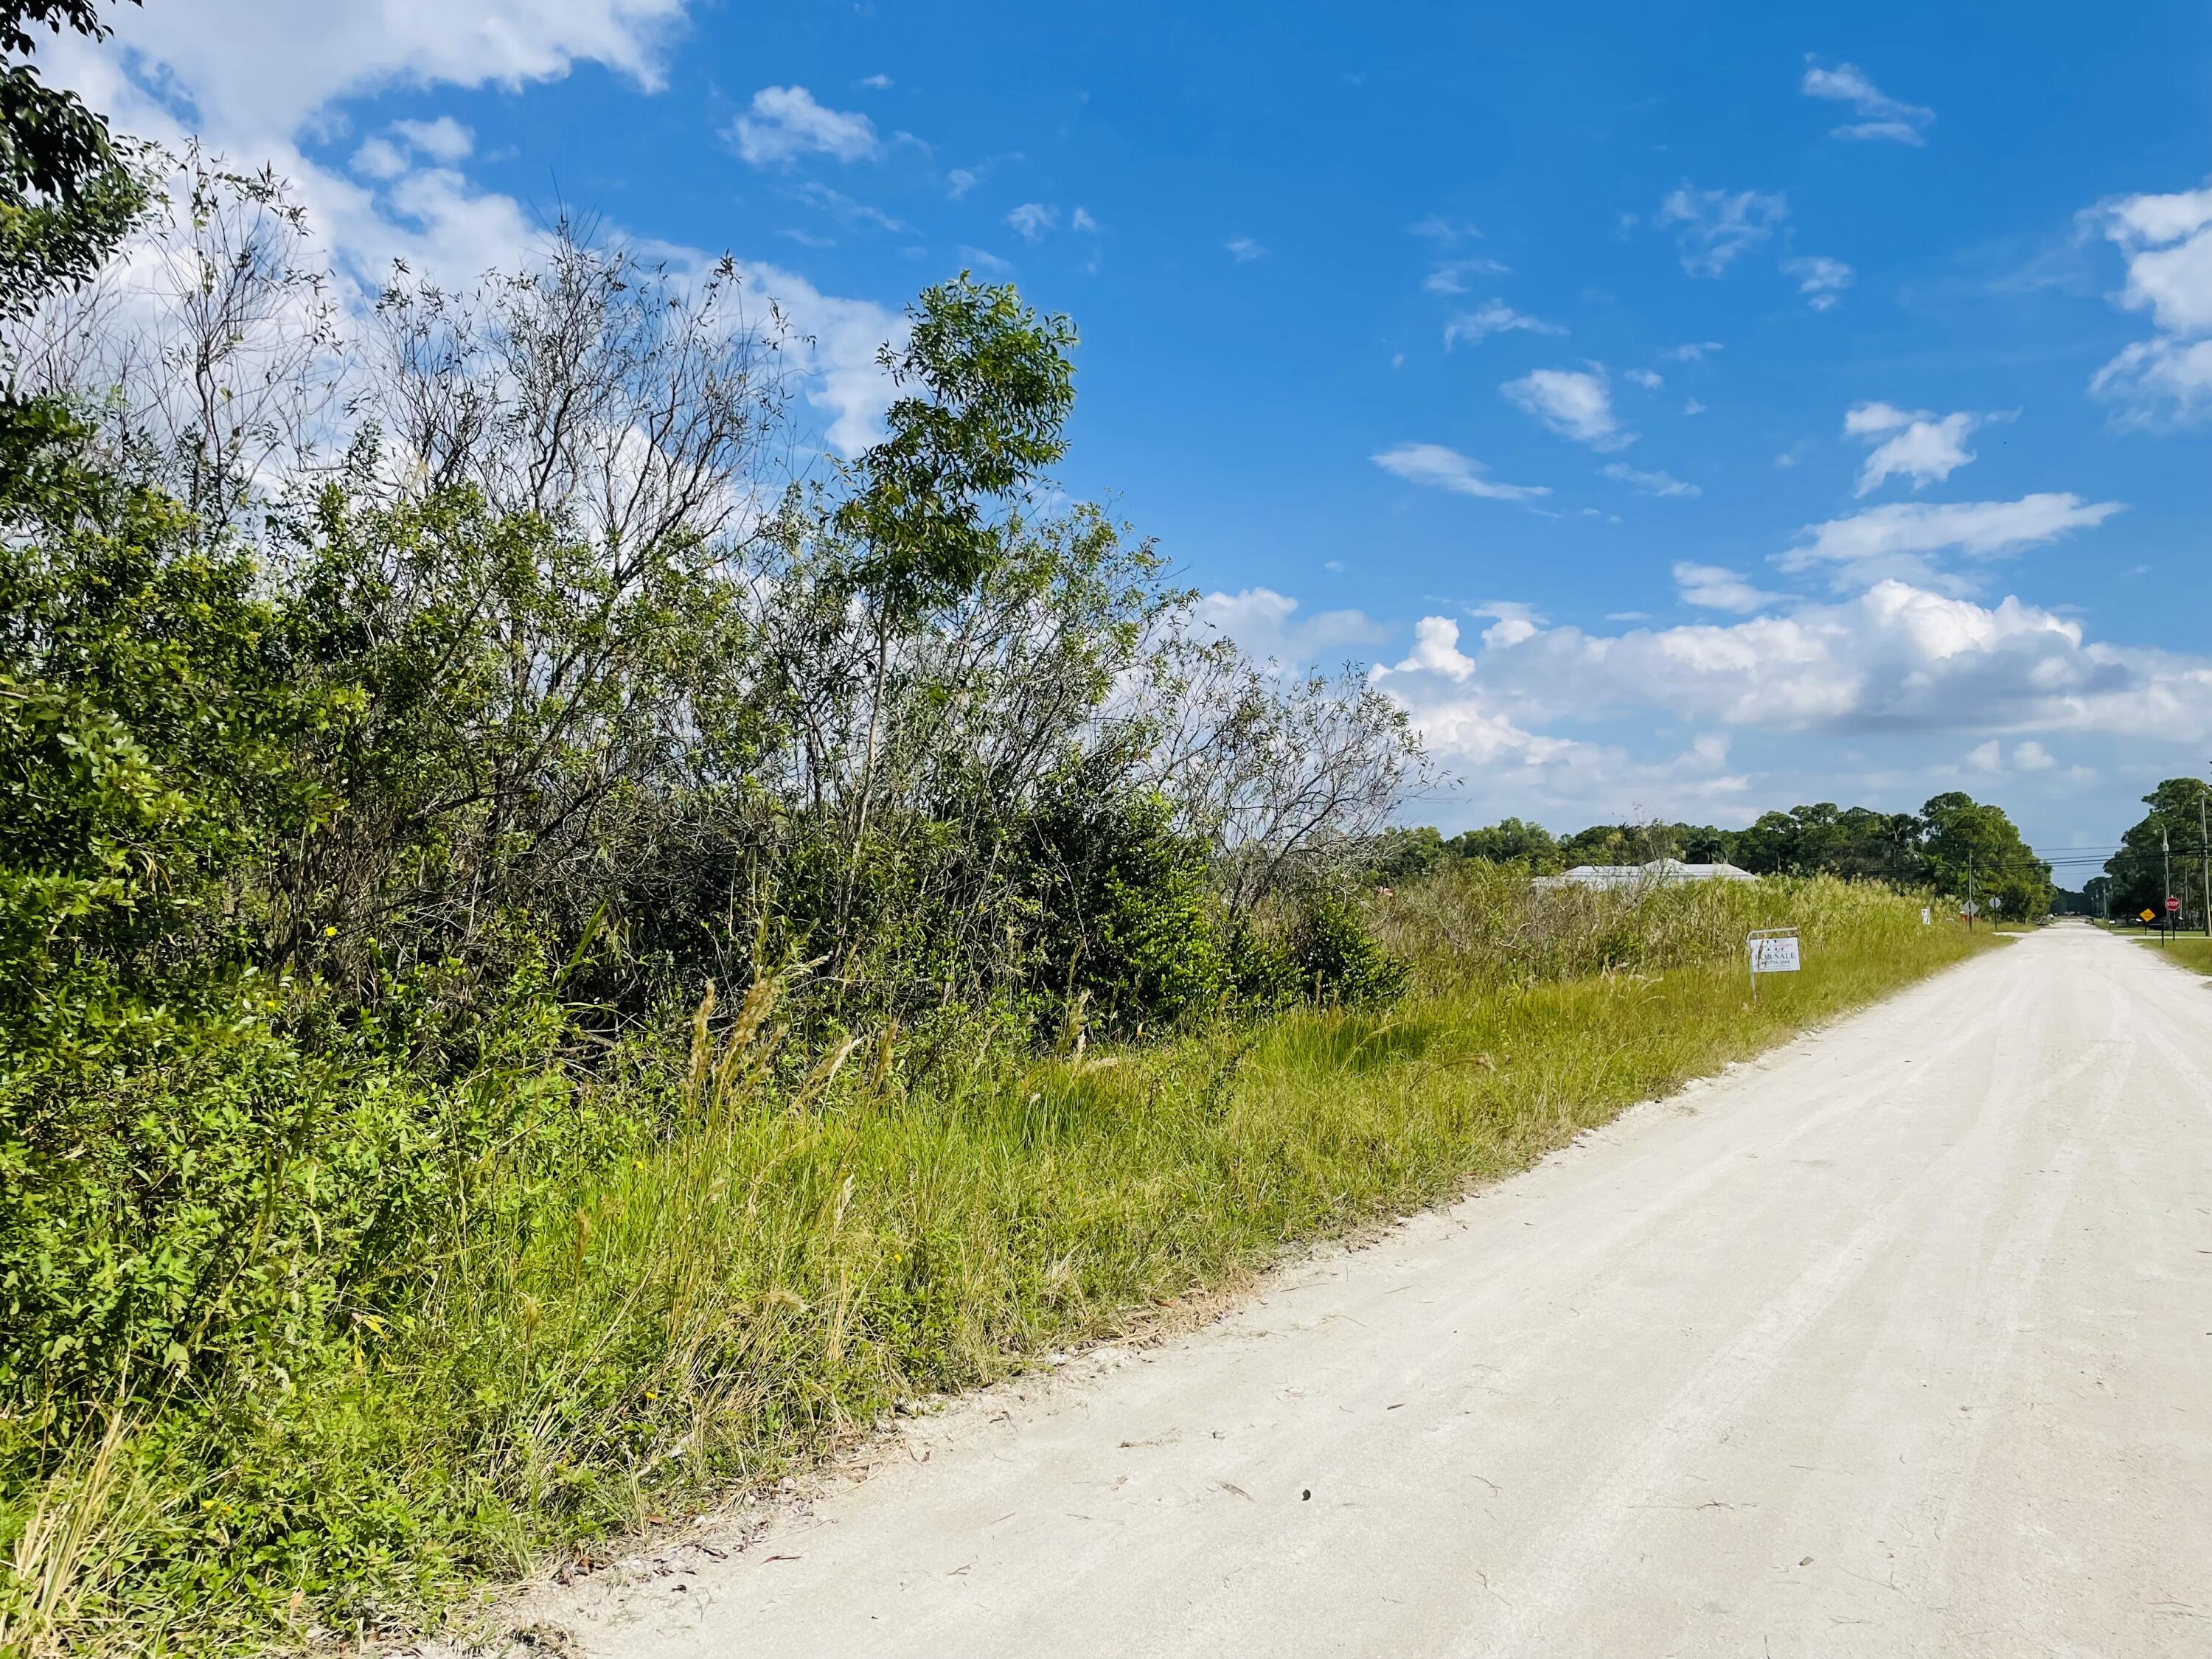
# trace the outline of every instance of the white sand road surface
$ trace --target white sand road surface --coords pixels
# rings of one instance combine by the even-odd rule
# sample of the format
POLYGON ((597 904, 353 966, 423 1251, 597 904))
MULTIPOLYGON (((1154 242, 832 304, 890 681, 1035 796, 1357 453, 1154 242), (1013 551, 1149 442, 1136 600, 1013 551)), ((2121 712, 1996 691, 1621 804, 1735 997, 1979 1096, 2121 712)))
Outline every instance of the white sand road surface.
POLYGON ((1093 1357, 911 1423, 867 1474, 659 1543, 652 1556, 533 1593, 507 1617, 565 1631, 571 1652, 623 1659, 904 1656, 2077 1656, 2212 1654, 2212 986, 2136 945, 2068 923, 2015 943, 1595 1135, 1531 1173, 1399 1228, 1370 1249, 1329 1252, 1279 1274, 1237 1314, 1193 1336, 1093 1357))

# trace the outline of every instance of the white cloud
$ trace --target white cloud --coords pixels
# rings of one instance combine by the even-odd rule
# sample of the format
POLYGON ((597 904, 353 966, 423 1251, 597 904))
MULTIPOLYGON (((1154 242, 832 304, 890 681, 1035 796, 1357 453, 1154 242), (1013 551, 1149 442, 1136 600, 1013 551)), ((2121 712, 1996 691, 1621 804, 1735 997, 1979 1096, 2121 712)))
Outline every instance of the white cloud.
POLYGON ((1926 411, 1907 412, 1878 401, 1856 405, 1848 411, 1844 423, 1846 435, 1882 439, 1871 452, 1859 475, 1856 494, 1864 497, 1892 476, 1909 477, 1916 491, 1928 482, 1940 482, 1977 458, 1965 445, 1966 439, 1983 422, 1984 416, 1960 410, 1939 418, 1926 411))
POLYGON ((1485 258, 1455 260, 1436 267, 1425 278, 1422 284, 1423 291, 1443 296, 1460 296, 1469 291, 1468 278, 1476 275, 1508 275, 1509 268, 1498 261, 1485 258))
POLYGON ((1793 258, 1783 264, 1783 271, 1798 280, 1800 290, 1815 311, 1826 311, 1838 303, 1842 291, 1851 284, 1856 274, 1849 264, 1830 257, 1815 255, 1793 258))
POLYGON ((894 85, 893 78, 886 74, 878 73, 862 78, 859 83, 862 87, 875 90, 887 90, 894 85))
POLYGON ((2130 425, 2195 424, 2212 415, 2212 339, 2189 343, 2162 339, 2132 343, 2101 368, 2091 381, 2094 393, 2124 405, 2123 420, 2130 425))
POLYGON ((429 121, 404 119, 392 121, 382 134, 366 140, 351 158, 350 167, 356 174, 380 181, 392 180, 407 173, 413 165, 410 152, 425 158, 435 165, 450 167, 466 159, 474 148, 472 131, 450 116, 442 115, 429 121))
POLYGON ((1832 136, 1853 139, 1887 139, 1917 146, 1925 143, 1925 128, 1936 119, 1933 109, 1905 103, 1884 94, 1857 66, 1846 62, 1827 70, 1813 63, 1801 82, 1801 92, 1808 96, 1852 104, 1861 120, 1832 129, 1832 136))
POLYGON ((1662 226, 1680 225, 1679 244, 1683 268, 1694 276, 1718 276, 1737 256, 1769 238, 1788 213, 1786 198, 1782 195, 1697 189, 1685 183, 1664 198, 1655 222, 1662 226))
POLYGON ((1477 343, 1491 334, 1509 331, 1526 331, 1548 335, 1565 335, 1565 328, 1517 312, 1500 300, 1492 299, 1474 312, 1458 313, 1446 325, 1443 337, 1448 350, 1461 342, 1477 343))
POLYGON ((1771 732, 1862 733, 1905 729, 1976 732, 2076 731, 2132 734, 2212 718, 2212 660, 2085 641, 2080 623, 2009 598, 1992 606, 1886 580, 1845 601, 1739 621, 1593 635, 1571 626, 1536 629, 1503 649, 1458 652, 1456 626, 1445 618, 1425 618, 1454 650, 1419 652, 1382 678, 1413 706, 1471 688, 1524 726, 1657 710, 1697 724, 1771 732))
POLYGON ((407 172, 410 163, 402 150, 387 138, 378 137, 365 141, 356 151, 350 161, 351 169, 361 176, 379 181, 394 179, 407 172))
POLYGON ((960 199, 980 181, 980 175, 971 169, 954 167, 946 173, 947 193, 955 200, 960 199))
POLYGON ((2118 502, 2088 502, 2070 493, 2038 493, 2014 501, 1937 504, 1893 502, 1852 516, 1804 527, 1798 544, 1778 556, 1778 563, 1785 570, 1802 570, 1823 564, 1835 568, 1838 581, 1867 581, 1892 576, 1924 582, 1937 580, 1933 556, 1948 552, 1979 561, 2006 556, 2100 524, 2124 508, 2118 502))
POLYGON ((154 103, 230 149, 258 157, 271 143, 293 138, 336 100, 396 88, 495 86, 515 92, 529 82, 558 80, 580 63, 598 62, 649 91, 661 84, 661 64, 684 18, 686 0, 453 0, 447 4, 311 5, 295 0, 196 0, 189 6, 152 6, 121 19, 118 41, 101 48, 65 36, 40 53, 127 131, 149 133, 153 127, 109 93, 126 70, 154 103))
POLYGON ((1677 479, 1662 471, 1644 471, 1620 463, 1612 463, 1602 468, 1603 476, 1631 485, 1642 494, 1656 496, 1694 498, 1701 495, 1701 486, 1677 479))
POLYGON ((2129 309, 2148 312, 2159 335, 2130 345, 2100 369, 2092 381, 2093 392, 2119 405, 2122 421, 2134 424, 2191 423, 2212 415, 2212 183, 2198 190, 2165 194, 2140 194, 2109 201, 2087 215, 2125 255, 2127 277, 2118 303, 2129 309))
POLYGON ((1706 356, 1723 350, 1724 347, 1720 342, 1708 342, 1686 343, 1663 350, 1659 355, 1664 360, 1685 362, 1700 362, 1706 356))
POLYGON ((1856 404, 1847 410, 1843 429, 1848 436, 1865 436, 1889 432, 1906 425, 1917 418, 1925 417, 1878 400, 1870 400, 1856 404))
POLYGON ((738 117, 729 131, 742 159, 756 167, 787 167, 804 155, 822 154, 848 163, 876 155, 880 146, 872 122, 864 113, 838 112, 819 104, 804 86, 764 88, 754 94, 748 113, 738 117))
POLYGON ((1007 275, 1016 269, 1010 261, 987 250, 964 244, 959 246, 957 252, 963 264, 997 275, 1007 275))
POLYGON ((1624 378, 1644 389, 1654 391, 1660 389, 1663 385, 1663 378, 1656 372, 1641 368, 1632 368, 1624 372, 1624 378))
POLYGON ((1227 635, 1253 658, 1294 667, 1311 665, 1331 650, 1379 645, 1389 631, 1357 610, 1337 610, 1298 619, 1299 600, 1263 586, 1229 593, 1218 591, 1200 598, 1194 609, 1199 622, 1227 635))
POLYGON ((1057 209, 1046 204, 1032 202, 1019 204, 1006 216, 1005 222, 1026 240, 1035 242, 1056 226, 1058 220, 1057 209))
POLYGON ((403 119, 392 122, 390 129, 418 152, 440 163, 452 167, 465 160, 473 150, 473 132, 448 114, 427 121, 403 119))
POLYGON ((1706 406, 1694 397, 1686 401, 1681 412, 1685 416, 1692 416, 1706 412, 1706 406))
POLYGON ((1682 601, 1694 606, 1736 613, 1754 612, 1780 600, 1784 596, 1757 589, 1741 573, 1723 567, 1678 561, 1671 568, 1682 601))
MULTIPOLYGON (((2212 659, 2088 641, 2078 623, 2012 599, 1986 605, 1886 581, 1844 602, 1796 607, 1787 614, 1591 635, 1572 626, 1535 626, 1501 645, 1468 643, 1449 617, 1422 618, 1410 653, 1373 676, 1377 686, 1403 706, 1434 753, 1468 774, 1456 804, 1467 814, 1559 811, 1567 824, 1621 817, 1638 805, 1657 815, 1742 823, 1784 789, 1828 787, 1858 767, 1867 738, 1884 740, 1886 758, 1914 737, 1962 738, 2008 772, 2075 780, 2051 751, 2059 735, 2139 741, 2146 732, 2201 731, 2212 715, 2212 659), (1607 720, 1646 731, 1656 719, 1689 726, 1689 742, 1628 749, 1556 733, 1563 721, 1583 732, 1607 720), (1759 789, 1731 753, 1732 734, 1746 734, 1810 775, 1804 784, 1765 775, 1759 789)), ((1887 790, 1901 794, 1947 769, 1942 763, 1924 773, 1890 774, 1887 790)), ((1692 566, 1693 579, 1734 574, 1692 566)), ((1633 612, 1607 622, 1639 623, 1633 612)))
POLYGON ((1547 620, 1525 602, 1492 599, 1468 609, 1472 615, 1490 619, 1491 626, 1484 629, 1480 637, 1486 646, 1503 648, 1535 636, 1547 620))
POLYGON ((1372 462, 1407 482, 1480 498, 1507 501, 1522 501, 1551 494, 1548 487, 1502 484, 1485 477, 1483 465, 1443 445, 1408 442, 1370 457, 1372 462))
POLYGON ((1226 242, 1224 246, 1239 264, 1263 258, 1268 250, 1250 237, 1239 236, 1226 242))
POLYGON ((1602 369, 1594 366, 1590 371, 1540 370, 1503 385, 1500 391, 1517 407, 1541 420, 1556 433, 1602 451, 1619 448, 1634 441, 1634 434, 1622 433, 1612 406, 1610 387, 1602 369))
POLYGON ((1073 232, 1096 234, 1102 229, 1097 221, 1084 208, 1079 205, 1073 210, 1070 222, 1070 228, 1073 232))
POLYGON ((1416 624, 1414 643, 1411 653, 1390 671, 1397 673, 1428 672, 1455 682, 1464 681, 1474 672, 1475 663, 1457 648, 1461 626, 1455 620, 1438 616, 1421 618, 1416 624))

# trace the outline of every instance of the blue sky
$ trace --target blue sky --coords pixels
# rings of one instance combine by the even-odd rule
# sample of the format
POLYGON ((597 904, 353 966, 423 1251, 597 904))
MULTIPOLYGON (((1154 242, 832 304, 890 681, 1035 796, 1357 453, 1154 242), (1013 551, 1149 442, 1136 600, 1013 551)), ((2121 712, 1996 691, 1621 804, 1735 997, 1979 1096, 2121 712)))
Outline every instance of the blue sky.
POLYGON ((1640 814, 1741 823, 1765 808, 1823 798, 1905 808, 1954 787, 2004 802, 2043 847, 2111 843, 2156 779, 2212 761, 2212 13, 2202 6, 1956 8, 1847 6, 1585 7, 1014 5, 744 7, 694 0, 392 0, 328 17, 284 0, 155 0, 72 73, 137 131, 187 131, 292 173, 342 257, 368 271, 395 253, 454 277, 526 254, 532 230, 565 206, 684 254, 728 250, 814 334, 811 407, 823 445, 864 442, 882 394, 867 358, 916 289, 966 265, 1078 320, 1081 397, 1063 480, 1158 538, 1219 625, 1285 659, 1377 664, 1455 782, 1417 813, 1453 829, 1513 811, 1562 827, 1640 814))

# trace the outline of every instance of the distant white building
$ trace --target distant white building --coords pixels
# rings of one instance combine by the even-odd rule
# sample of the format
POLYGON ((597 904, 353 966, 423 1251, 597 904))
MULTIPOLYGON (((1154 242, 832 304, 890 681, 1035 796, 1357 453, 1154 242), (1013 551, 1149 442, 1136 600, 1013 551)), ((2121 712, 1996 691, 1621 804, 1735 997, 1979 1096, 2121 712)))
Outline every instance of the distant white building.
POLYGON ((1674 859, 1662 859, 1635 866, 1578 866, 1560 875, 1534 878, 1533 885, 1542 888, 1576 886, 1597 889, 1632 888, 1641 885, 1711 880, 1757 881, 1759 878, 1729 863, 1688 864, 1674 859))

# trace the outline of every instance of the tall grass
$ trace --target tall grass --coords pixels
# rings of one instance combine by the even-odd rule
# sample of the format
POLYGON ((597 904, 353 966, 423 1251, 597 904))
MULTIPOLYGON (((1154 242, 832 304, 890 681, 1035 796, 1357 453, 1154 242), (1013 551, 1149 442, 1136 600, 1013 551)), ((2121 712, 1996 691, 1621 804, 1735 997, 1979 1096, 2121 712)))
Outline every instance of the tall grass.
POLYGON ((1961 957, 1990 938, 1919 923, 1919 900, 1822 879, 1601 896, 1538 893, 1494 873, 1471 872, 1383 901, 1378 921, 1419 970, 1420 994, 1387 1012, 1309 1011, 1159 1047, 1035 1060, 981 1053, 963 1079, 909 1091, 892 1042, 849 1050, 792 1093, 761 1062, 771 990, 758 987, 733 1020, 699 1019, 684 1074, 682 1127, 617 1164, 576 1167, 523 1206, 489 1205, 400 1324, 364 1335, 358 1362, 182 1437, 147 1431, 128 1449, 140 1503, 128 1545, 104 1542, 67 1586, 78 1639, 147 1650, 410 1622, 480 1581, 523 1572, 547 1550, 644 1521, 816 1459, 911 1395, 986 1382, 1052 1351, 1120 1333, 1178 1300, 1238 1285, 1285 1249, 1429 1204, 1522 1166, 1621 1109, 1961 957), (1747 997, 1740 951, 1747 927, 1794 924, 1805 932, 1807 969, 1747 997))

